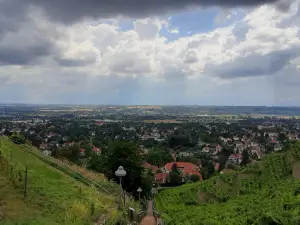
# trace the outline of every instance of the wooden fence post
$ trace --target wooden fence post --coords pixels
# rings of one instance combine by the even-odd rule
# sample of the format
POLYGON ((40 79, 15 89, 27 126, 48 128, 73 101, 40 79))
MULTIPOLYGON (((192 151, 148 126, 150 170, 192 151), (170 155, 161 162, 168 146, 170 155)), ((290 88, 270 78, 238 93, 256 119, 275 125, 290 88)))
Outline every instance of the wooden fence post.
POLYGON ((26 164, 25 174, 25 178, 24 182, 25 180, 24 187, 24 197, 28 196, 27 195, 27 179, 28 171, 27 166, 26 164))

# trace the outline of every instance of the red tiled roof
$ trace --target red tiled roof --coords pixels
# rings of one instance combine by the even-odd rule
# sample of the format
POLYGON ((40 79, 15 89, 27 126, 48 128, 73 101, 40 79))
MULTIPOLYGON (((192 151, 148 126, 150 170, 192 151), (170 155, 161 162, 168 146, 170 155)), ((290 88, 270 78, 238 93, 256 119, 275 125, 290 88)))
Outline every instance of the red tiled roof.
POLYGON ((189 175, 193 174, 199 176, 202 181, 202 177, 201 175, 198 171, 200 170, 199 166, 197 166, 191 163, 187 162, 170 162, 165 165, 165 168, 169 171, 171 171, 174 164, 176 164, 178 169, 180 169, 185 174, 189 175))
POLYGON ((214 167, 216 171, 219 171, 220 165, 220 163, 215 163, 214 167))
POLYGON ((155 174, 155 180, 159 183, 165 183, 166 182, 168 177, 168 173, 159 173, 155 174))
POLYGON ((231 157, 234 158, 241 158, 242 157, 241 154, 231 154, 231 157))
POLYGON ((102 150, 99 148, 94 147, 92 150, 94 152, 99 153, 100 152, 101 154, 102 150))
POLYGON ((151 169, 153 173, 154 172, 155 173, 159 168, 156 166, 152 165, 148 163, 144 163, 142 166, 146 169, 151 169))

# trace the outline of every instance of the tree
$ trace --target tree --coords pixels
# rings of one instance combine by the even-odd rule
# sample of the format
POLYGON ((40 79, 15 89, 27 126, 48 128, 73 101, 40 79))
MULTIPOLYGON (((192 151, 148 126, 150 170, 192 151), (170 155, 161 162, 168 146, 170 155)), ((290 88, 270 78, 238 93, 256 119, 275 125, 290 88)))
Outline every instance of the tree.
POLYGON ((242 153, 242 160, 241 165, 247 165, 251 160, 250 161, 250 156, 248 150, 244 150, 242 153))
POLYGON ((141 166, 142 162, 141 152, 135 144, 131 142, 115 141, 111 142, 106 151, 98 157, 99 156, 93 156, 88 166, 89 169, 93 169, 104 174, 109 180, 114 179, 112 180, 118 181, 118 179, 115 175, 115 171, 121 166, 127 171, 127 175, 123 179, 122 183, 125 190, 129 192, 135 192, 142 183, 142 175, 144 170, 141 166))
POLYGON ((279 133, 278 138, 279 141, 281 142, 285 142, 287 139, 286 135, 283 133, 279 133))
POLYGON ((203 179, 206 180, 204 179, 208 179, 213 176, 213 175, 215 171, 213 162, 210 160, 208 161, 206 161, 208 162, 204 164, 203 162, 202 166, 203 166, 201 170, 201 174, 203 179))
POLYGON ((181 185, 182 179, 182 177, 177 173, 172 171, 172 172, 169 173, 169 183, 170 185, 175 186, 181 185))
POLYGON ((162 166, 166 164, 168 162, 172 161, 172 157, 167 150, 160 149, 156 148, 150 149, 146 157, 146 161, 151 164, 154 165, 158 166, 162 166))
POLYGON ((193 182, 197 182, 200 181, 200 177, 197 175, 193 174, 190 176, 190 180, 193 182))
POLYGON ((10 138, 12 142, 14 142, 16 144, 25 144, 26 141, 24 136, 17 134, 13 134, 10 138))

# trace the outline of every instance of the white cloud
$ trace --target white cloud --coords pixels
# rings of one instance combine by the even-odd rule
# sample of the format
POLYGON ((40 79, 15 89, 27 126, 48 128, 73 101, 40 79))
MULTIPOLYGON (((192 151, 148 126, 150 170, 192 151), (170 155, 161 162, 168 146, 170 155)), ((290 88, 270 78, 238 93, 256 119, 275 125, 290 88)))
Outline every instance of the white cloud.
POLYGON ((174 28, 174 29, 169 30, 169 33, 175 34, 179 34, 179 32, 178 28, 174 28))
MULTIPOLYGON (((299 12, 299 0, 286 12, 280 12, 273 6, 264 6, 254 9, 242 19, 230 25, 200 34, 191 34, 173 41, 169 41, 160 33, 163 27, 171 33, 181 35, 177 28, 169 29, 168 21, 157 18, 150 18, 134 21, 132 29, 121 30, 119 26, 118 20, 104 23, 100 21, 86 21, 68 26, 51 23, 41 15, 36 17, 34 26, 26 26, 25 40, 30 39, 26 43, 22 43, 18 33, 10 33, 0 40, 0 46, 11 42, 10 46, 28 44, 35 41, 31 37, 36 37, 34 31, 38 30, 47 31, 48 38, 55 41, 56 49, 44 57, 38 64, 23 66, 0 66, 0 76, 1 86, 21 85, 28 93, 26 100, 34 99, 38 101, 51 97, 53 101, 60 95, 69 95, 83 89, 85 93, 110 93, 115 96, 122 94, 122 86, 135 85, 142 93, 143 89, 155 92, 155 87, 160 87, 167 92, 177 92, 192 99, 201 96, 211 97, 216 100, 220 93, 219 88, 232 92, 225 95, 228 99, 233 97, 233 91, 236 86, 251 84, 253 89, 259 81, 271 89, 268 85, 275 85, 267 79, 282 79, 287 69, 294 76, 287 79, 295 79, 298 74, 300 52, 299 25, 291 21, 299 12), (129 79, 129 83, 122 79, 129 79), (50 94, 55 90, 56 94, 50 94), (120 81, 115 83, 114 79, 120 81)), ((281 82, 276 85, 287 87, 289 82, 281 82)), ((247 91, 241 90, 245 95, 251 93, 251 87, 247 91)), ((271 101, 270 93, 263 101, 271 101)), ((229 15, 235 15, 233 10, 229 15)))

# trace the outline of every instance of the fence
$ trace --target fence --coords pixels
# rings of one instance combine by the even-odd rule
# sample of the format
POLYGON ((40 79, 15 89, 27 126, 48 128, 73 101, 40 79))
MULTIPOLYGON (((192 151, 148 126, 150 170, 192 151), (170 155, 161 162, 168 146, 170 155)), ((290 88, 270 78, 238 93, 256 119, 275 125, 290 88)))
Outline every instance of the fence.
POLYGON ((6 174, 16 187, 23 188, 24 192, 24 197, 28 196, 27 195, 27 186, 28 174, 28 170, 27 166, 24 166, 13 160, 13 153, 11 152, 8 154, 1 150, 1 144, 0 147, 0 168, 2 172, 6 174))
POLYGON ((89 186, 93 186, 99 190, 104 192, 107 194, 112 195, 109 191, 104 188, 99 184, 89 178, 85 176, 79 172, 71 168, 67 165, 61 161, 54 158, 50 156, 43 155, 41 152, 34 150, 29 147, 25 146, 27 151, 29 152, 51 166, 67 174, 77 180, 89 186))

